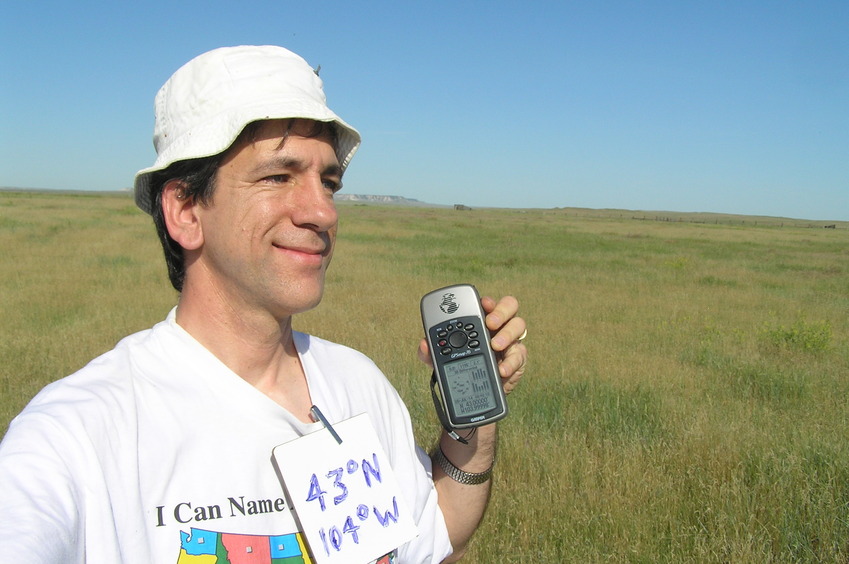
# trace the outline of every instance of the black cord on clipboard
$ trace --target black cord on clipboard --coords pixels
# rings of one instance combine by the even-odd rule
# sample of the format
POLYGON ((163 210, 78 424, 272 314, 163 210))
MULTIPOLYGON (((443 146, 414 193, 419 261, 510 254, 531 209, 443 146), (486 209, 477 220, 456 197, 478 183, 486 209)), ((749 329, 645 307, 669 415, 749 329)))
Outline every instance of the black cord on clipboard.
POLYGON ((310 412, 315 422, 319 422, 320 421, 331 434, 338 444, 342 444, 342 439, 335 430, 317 406, 313 405, 310 409, 310 412))

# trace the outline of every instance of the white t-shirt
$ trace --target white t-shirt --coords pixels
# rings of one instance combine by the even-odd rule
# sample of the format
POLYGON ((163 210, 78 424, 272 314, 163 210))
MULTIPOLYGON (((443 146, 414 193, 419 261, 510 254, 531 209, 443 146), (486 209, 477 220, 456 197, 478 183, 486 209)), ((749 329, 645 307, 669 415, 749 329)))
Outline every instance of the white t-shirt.
MULTIPOLYGON (((165 321, 121 341, 117 346, 73 375, 46 386, 13 421, 0 446, 0 563, 159 563, 198 564, 215 561, 213 555, 230 554, 230 562, 297 562, 306 552, 272 463, 272 448, 317 429, 320 424, 305 424, 239 377, 175 323, 173 310, 165 321), (235 556, 247 552, 252 559, 235 556)), ((363 412, 368 412, 420 529, 418 538, 398 548, 398 562, 440 562, 451 550, 443 517, 438 507, 428 455, 415 446, 409 414, 400 397, 372 361, 352 349, 297 332, 293 337, 308 381, 311 398, 330 422, 339 422, 363 412)))

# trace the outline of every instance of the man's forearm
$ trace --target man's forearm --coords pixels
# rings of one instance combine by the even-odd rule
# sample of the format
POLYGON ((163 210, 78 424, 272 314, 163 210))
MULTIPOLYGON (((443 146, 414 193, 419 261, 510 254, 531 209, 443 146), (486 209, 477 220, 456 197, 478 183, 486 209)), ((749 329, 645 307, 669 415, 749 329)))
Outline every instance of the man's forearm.
MULTIPOLYGON (((439 444, 444 457, 450 465, 461 471, 460 481, 449 476, 442 468, 436 456, 434 456, 433 473, 435 485, 438 493, 439 504, 445 519, 454 553, 446 562, 454 562, 462 556, 470 539, 480 523, 488 503, 491 489, 491 477, 481 483, 471 484, 461 483, 465 474, 479 475, 491 469, 495 460, 497 437, 496 424, 478 428, 466 445, 456 441, 443 432, 439 444)), ((477 481, 487 476, 471 476, 468 481, 477 481)))

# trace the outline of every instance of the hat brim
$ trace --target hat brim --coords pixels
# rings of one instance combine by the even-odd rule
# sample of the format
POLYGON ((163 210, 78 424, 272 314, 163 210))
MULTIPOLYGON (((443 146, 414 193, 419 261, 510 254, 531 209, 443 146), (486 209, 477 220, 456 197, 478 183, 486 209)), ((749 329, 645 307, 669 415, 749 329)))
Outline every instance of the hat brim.
POLYGON ((179 155, 193 155, 191 159, 215 156, 228 150, 248 124, 258 121, 281 119, 302 119, 333 123, 336 127, 337 137, 335 151, 342 173, 348 167, 361 142, 361 137, 358 131, 325 108, 306 108, 300 112, 292 112, 292 102, 281 104, 286 110, 282 116, 270 111, 268 105, 261 106, 262 112, 258 114, 245 107, 238 115, 228 115, 226 120, 212 119, 181 138, 171 141, 167 149, 158 155, 153 166, 138 171, 134 180, 134 195, 137 206, 148 214, 152 214, 155 197, 151 190, 160 188, 149 185, 152 174, 166 169, 177 162, 188 159, 179 155), (222 130, 229 131, 228 135, 222 135, 222 130))

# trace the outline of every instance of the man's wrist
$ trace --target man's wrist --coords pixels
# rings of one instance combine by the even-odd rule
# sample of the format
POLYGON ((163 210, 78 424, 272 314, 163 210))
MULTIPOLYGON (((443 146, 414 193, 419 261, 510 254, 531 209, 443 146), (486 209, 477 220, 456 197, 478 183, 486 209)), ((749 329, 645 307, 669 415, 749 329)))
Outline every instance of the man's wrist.
POLYGON ((474 473, 463 471, 455 465, 447 458, 442 450, 441 446, 438 446, 433 456, 434 463, 435 461, 446 475, 456 482, 467 485, 475 485, 482 484, 490 480, 492 475, 495 463, 494 459, 491 466, 486 471, 478 473, 474 473))

